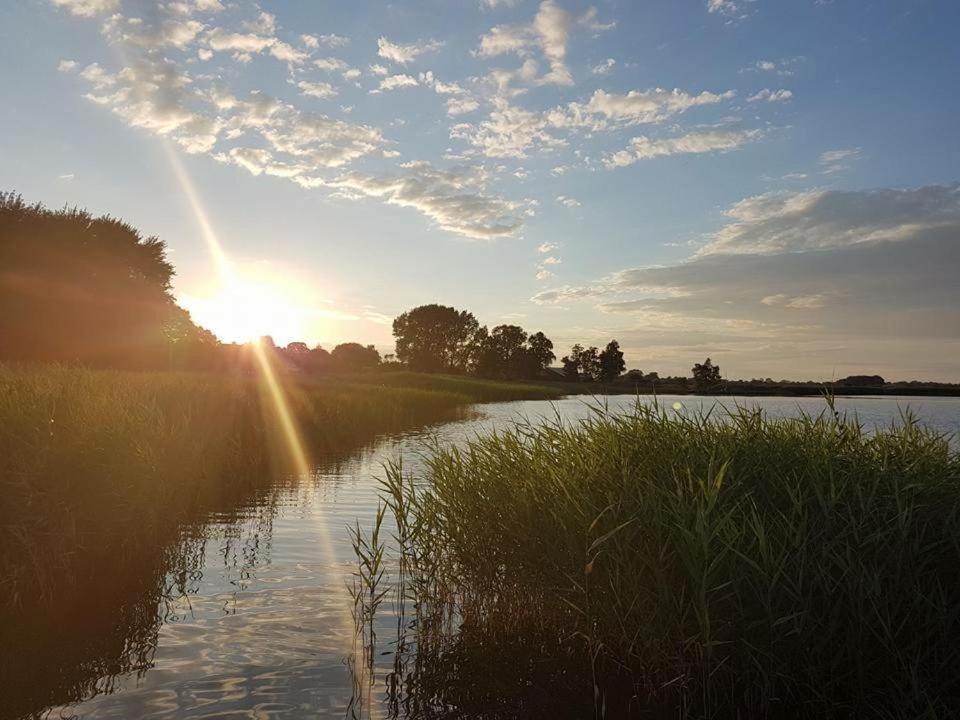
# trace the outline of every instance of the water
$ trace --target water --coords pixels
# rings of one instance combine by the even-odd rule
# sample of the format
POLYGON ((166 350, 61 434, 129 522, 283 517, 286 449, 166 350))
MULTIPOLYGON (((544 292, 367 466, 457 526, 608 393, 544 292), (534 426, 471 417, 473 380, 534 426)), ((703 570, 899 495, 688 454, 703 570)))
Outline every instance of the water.
MULTIPOLYGON (((589 400, 570 398, 556 402, 532 401, 484 405, 469 419, 384 438, 343 462, 321 464, 313 476, 296 484, 279 485, 255 505, 212 518, 178 549, 176 560, 188 569, 179 576, 159 573, 127 596, 103 598, 81 612, 57 620, 57 636, 44 659, 45 648, 36 649, 43 672, 35 681, 36 696, 45 699, 33 707, 47 718, 240 718, 349 717, 355 682, 345 658, 351 651, 353 634, 346 583, 354 565, 348 525, 370 525, 377 505, 377 477, 382 476, 382 464, 403 455, 405 466, 415 473, 430 442, 461 443, 475 435, 521 420, 560 416, 569 422, 590 414, 589 400)), ((838 399, 838 410, 855 414, 867 428, 898 422, 907 406, 927 424, 947 433, 960 434, 960 398, 864 398, 838 399)), ((779 416, 821 412, 825 404, 818 398, 743 398, 739 402, 779 416)), ((659 400, 674 412, 692 412, 715 403, 712 399, 664 396, 659 400)), ((611 411, 632 407, 635 398, 620 395, 606 400, 611 411)))

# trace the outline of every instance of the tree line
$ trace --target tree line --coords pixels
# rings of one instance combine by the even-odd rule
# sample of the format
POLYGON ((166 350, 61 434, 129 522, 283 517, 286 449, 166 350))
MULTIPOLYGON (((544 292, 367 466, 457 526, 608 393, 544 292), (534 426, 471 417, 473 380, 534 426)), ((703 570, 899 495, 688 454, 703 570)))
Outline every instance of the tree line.
MULTIPOLYGON (((187 312, 176 304, 170 288, 175 270, 167 258, 165 244, 157 237, 144 237, 128 223, 110 216, 95 217, 80 208, 49 209, 39 203, 29 205, 17 194, 0 192, 0 362, 58 362, 122 368, 175 368, 218 369, 253 365, 248 346, 220 343, 212 333, 194 323, 187 312)), ((426 304, 404 312, 392 322, 397 354, 382 356, 374 346, 346 341, 329 351, 297 341, 278 348, 269 337, 261 340, 285 365, 305 373, 405 368, 413 371, 468 374, 491 379, 543 380, 660 385, 683 391, 716 392, 723 386, 719 367, 709 359, 694 366, 689 377, 664 378, 635 369, 628 371, 618 342, 612 339, 603 349, 576 344, 560 360, 560 369, 552 366, 557 359, 553 342, 541 331, 530 333, 518 325, 482 326, 471 312, 437 304, 426 304)), ((834 382, 837 386, 882 387, 885 379, 874 375, 857 375, 834 382)), ((752 383, 788 385, 768 379, 752 383)))

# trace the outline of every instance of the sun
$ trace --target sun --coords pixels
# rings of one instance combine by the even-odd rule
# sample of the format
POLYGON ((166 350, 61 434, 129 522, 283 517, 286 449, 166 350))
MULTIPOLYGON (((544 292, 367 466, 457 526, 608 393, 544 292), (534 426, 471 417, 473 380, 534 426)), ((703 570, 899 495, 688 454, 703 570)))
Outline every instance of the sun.
POLYGON ((309 300, 298 284, 260 269, 237 270, 227 283, 218 286, 203 294, 183 297, 181 301, 197 324, 210 330, 223 342, 245 343, 266 335, 270 336, 279 344, 297 340, 307 340, 316 333, 316 313, 311 310, 309 300))

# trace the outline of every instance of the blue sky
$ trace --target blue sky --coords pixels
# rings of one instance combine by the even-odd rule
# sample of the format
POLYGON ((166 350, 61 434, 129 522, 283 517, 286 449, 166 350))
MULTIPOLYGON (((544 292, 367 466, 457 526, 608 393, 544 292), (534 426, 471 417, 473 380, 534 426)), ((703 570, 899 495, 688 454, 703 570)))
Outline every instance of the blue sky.
POLYGON ((546 332, 563 352, 573 342, 599 345, 616 336, 633 367, 682 374, 709 354, 731 376, 830 378, 856 372, 956 381, 960 375, 956 272, 960 264, 960 138, 957 133, 960 6, 948 1, 662 0, 607 2, 472 0, 397 3, 84 0, 28 0, 0 7, 0 38, 5 68, 0 116, 0 187, 53 206, 72 204, 119 216, 168 243, 177 272, 176 295, 197 319, 229 340, 260 331, 326 345, 354 339, 391 351, 389 318, 414 305, 435 301, 470 309, 488 326, 509 322, 546 332), (241 291, 228 292, 219 281, 183 176, 244 281, 241 291))

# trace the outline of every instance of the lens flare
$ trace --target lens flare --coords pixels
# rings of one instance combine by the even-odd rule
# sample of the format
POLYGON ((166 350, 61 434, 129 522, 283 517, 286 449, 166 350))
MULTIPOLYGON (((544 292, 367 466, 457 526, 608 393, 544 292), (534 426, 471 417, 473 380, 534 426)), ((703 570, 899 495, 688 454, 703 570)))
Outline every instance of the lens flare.
MULTIPOLYGON (((272 352, 258 341, 251 343, 257 368, 268 393, 274 416, 285 441, 287 453, 299 478, 309 477, 312 472, 312 467, 286 392, 272 361, 272 352)), ((235 287, 239 280, 235 271, 214 230, 192 181, 176 153, 165 140, 164 147, 175 175, 188 201, 213 261, 222 286, 228 290, 235 287)), ((338 636, 344 638, 353 638, 356 631, 346 588, 348 575, 336 561, 327 521, 318 507, 319 548, 327 567, 334 570, 336 576, 331 581, 341 583, 344 601, 340 609, 338 621, 340 625, 338 636)), ((363 663, 358 663, 362 686, 370 688, 371 682, 363 663)), ((379 706, 368 702, 368 715, 372 717, 381 715, 379 706)), ((354 651, 353 640, 343 648, 345 657, 354 651)))

